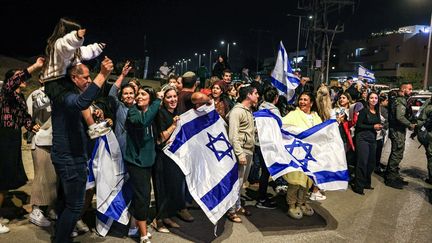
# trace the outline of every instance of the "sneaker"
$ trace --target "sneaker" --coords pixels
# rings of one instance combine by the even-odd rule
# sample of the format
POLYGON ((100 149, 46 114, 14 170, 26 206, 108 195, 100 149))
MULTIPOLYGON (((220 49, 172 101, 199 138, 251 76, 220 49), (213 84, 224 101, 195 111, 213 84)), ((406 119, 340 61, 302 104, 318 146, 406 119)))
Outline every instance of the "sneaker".
POLYGON ((151 243, 150 238, 147 236, 142 236, 140 239, 140 243, 151 243))
POLYGON ((99 123, 95 123, 91 125, 90 125, 87 132, 90 138, 93 139, 100 137, 107 134, 111 129, 108 125, 106 121, 103 121, 99 123))
POLYGON ((187 209, 183 209, 178 212, 178 217, 183 220, 187 222, 193 222, 194 220, 193 216, 191 215, 187 209))
POLYGON ((396 180, 397 182, 403 185, 404 185, 404 186, 409 184, 408 181, 404 180, 402 177, 398 177, 396 180))
POLYGON ((400 182, 396 180, 385 180, 385 185, 396 189, 401 189, 399 190, 403 189, 403 184, 400 182))
POLYGON ((43 214, 42 210, 36 207, 35 206, 29 216, 29 221, 34 224, 41 227, 48 227, 52 224, 51 223, 43 214))
POLYGON ((264 199, 266 200, 258 200, 255 206, 258 208, 265 209, 275 209, 276 207, 276 203, 273 201, 269 199, 264 199))
POLYGON ((325 200, 326 198, 326 196, 320 193, 322 192, 318 191, 316 192, 312 192, 310 196, 310 200, 318 201, 325 200))
POLYGON ((10 221, 10 220, 6 218, 0 217, 0 224, 3 224, 4 225, 9 223, 10 221))
POLYGON ((286 185, 278 185, 277 187, 276 185, 275 191, 276 193, 282 195, 282 194, 286 194, 287 190, 288 189, 286 185))
POLYGON ((85 233, 90 231, 89 227, 81 220, 78 220, 75 227, 77 231, 81 233, 85 233))
POLYGON ((6 226, 4 226, 4 225, 0 223, 0 234, 7 233, 11 230, 6 226))

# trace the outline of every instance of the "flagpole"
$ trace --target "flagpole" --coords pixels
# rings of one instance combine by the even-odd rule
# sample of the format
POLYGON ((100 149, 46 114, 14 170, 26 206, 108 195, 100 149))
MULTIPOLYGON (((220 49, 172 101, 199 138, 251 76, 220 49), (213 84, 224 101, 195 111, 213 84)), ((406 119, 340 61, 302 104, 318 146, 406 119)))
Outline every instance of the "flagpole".
POLYGON ((424 81, 423 85, 423 89, 426 90, 428 90, 428 81, 429 69, 430 53, 431 49, 432 29, 432 12, 431 14, 431 18, 429 28, 429 33, 428 44, 426 60, 425 69, 426 67, 424 81))

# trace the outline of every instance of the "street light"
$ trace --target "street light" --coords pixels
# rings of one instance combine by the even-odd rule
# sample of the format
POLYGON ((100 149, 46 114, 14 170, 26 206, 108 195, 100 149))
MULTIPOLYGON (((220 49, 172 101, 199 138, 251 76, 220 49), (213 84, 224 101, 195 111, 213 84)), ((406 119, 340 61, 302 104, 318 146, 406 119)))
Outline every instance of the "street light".
POLYGON ((198 70, 201 64, 201 59, 202 55, 204 58, 206 54, 205 53, 201 54, 200 52, 200 54, 196 53, 193 55, 198 56, 198 61, 197 70, 198 70))
POLYGON ((299 47, 300 36, 301 26, 301 20, 303 17, 307 17, 310 20, 314 19, 313 18, 313 16, 311 15, 306 16, 302 15, 287 14, 287 16, 292 17, 298 17, 298 25, 297 42, 296 55, 295 68, 297 71, 298 65, 299 47))
MULTIPOLYGON (((234 46, 238 44, 235 42, 229 43, 231 42, 227 42, 227 59, 229 59, 229 54, 230 44, 234 45, 234 46)), ((222 46, 223 45, 225 44, 225 41, 222 41, 220 42, 222 46)))

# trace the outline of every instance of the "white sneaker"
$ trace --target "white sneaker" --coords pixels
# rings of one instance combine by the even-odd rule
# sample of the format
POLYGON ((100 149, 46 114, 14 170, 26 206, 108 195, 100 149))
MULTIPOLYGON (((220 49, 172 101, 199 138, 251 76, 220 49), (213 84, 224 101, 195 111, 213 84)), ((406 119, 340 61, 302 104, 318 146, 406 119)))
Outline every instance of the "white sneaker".
POLYGON ((10 229, 2 224, 0 222, 0 234, 7 233, 11 230, 10 229))
POLYGON ((0 224, 3 224, 4 225, 9 223, 10 221, 10 220, 6 218, 0 217, 0 224))
POLYGON ((326 196, 321 194, 321 192, 319 191, 315 192, 312 192, 310 196, 310 200, 318 201, 325 200, 326 198, 326 196))
POLYGON ((77 231, 81 233, 85 233, 90 231, 89 227, 81 220, 78 220, 75 227, 77 231))
POLYGON ((51 225, 51 222, 45 217, 40 209, 35 207, 32 211, 29 216, 29 221, 34 224, 41 227, 47 227, 51 225))
POLYGON ((140 243, 151 243, 150 238, 148 236, 144 236, 140 238, 140 243))

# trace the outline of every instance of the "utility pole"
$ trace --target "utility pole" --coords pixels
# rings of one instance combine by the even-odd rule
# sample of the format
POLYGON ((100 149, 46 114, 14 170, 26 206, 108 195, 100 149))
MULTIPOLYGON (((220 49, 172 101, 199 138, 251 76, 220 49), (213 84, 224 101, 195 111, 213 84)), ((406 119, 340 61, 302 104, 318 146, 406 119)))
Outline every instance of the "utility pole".
POLYGON ((335 35, 344 31, 342 20, 345 16, 343 15, 346 13, 345 9, 351 7, 354 13, 355 0, 298 0, 298 8, 309 13, 313 16, 312 23, 308 27, 308 41, 307 45, 308 49, 307 59, 308 63, 308 74, 314 81, 315 86, 324 81, 328 81, 329 57, 335 35), (317 68, 317 57, 321 58, 321 64, 317 68), (329 20, 328 16, 332 16, 331 20, 329 20), (331 38, 329 38, 328 34, 332 34, 331 38), (338 14, 340 18, 335 18, 338 14), (309 33, 312 36, 309 38, 309 33))
POLYGON ((429 29, 429 35, 428 44, 426 60, 425 67, 425 74, 423 88, 424 90, 428 90, 428 79, 429 71, 430 53, 431 49, 432 27, 432 12, 431 15, 431 19, 429 29))

